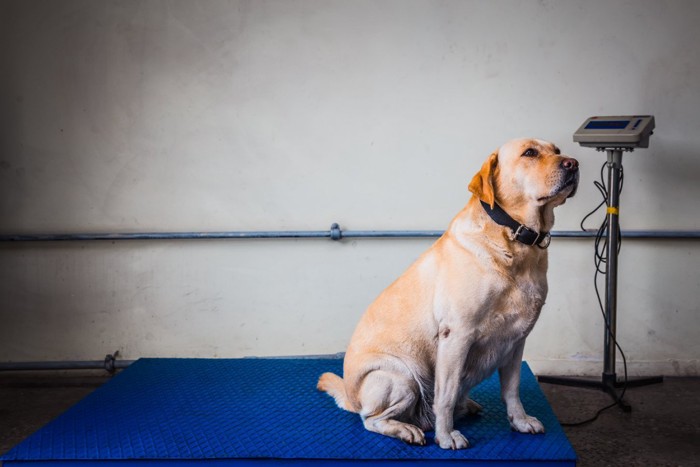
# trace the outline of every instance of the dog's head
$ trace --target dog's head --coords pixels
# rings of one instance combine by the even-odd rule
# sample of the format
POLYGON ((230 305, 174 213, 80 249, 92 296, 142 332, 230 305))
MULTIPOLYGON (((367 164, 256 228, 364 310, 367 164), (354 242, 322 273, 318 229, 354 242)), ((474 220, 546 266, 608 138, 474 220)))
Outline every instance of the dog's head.
POLYGON ((493 208, 495 201, 504 206, 526 204, 540 206, 549 205, 553 207, 564 203, 568 197, 572 197, 576 191, 579 179, 578 160, 560 155, 560 150, 552 143, 536 139, 518 139, 506 143, 489 157, 469 185, 469 190, 493 208))

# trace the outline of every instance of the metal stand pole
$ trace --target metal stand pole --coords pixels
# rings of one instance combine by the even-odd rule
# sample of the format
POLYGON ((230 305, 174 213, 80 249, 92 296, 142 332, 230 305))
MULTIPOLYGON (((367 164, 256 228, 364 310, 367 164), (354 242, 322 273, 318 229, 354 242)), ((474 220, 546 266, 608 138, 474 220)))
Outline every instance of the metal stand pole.
POLYGON ((608 158, 608 186, 609 186, 607 215, 608 219, 607 240, 607 259, 605 320, 607 328, 604 337, 604 370, 603 377, 615 381, 615 365, 616 353, 614 337, 616 333, 617 293, 617 284, 619 228, 619 199, 622 150, 607 150, 608 158))
POLYGON ((659 376, 623 381, 618 381, 616 374, 616 336, 617 290, 618 253, 619 237, 619 205, 620 179, 622 167, 622 149, 618 148, 606 149, 608 160, 608 183, 607 216, 608 220, 607 233, 607 261, 605 307, 604 352, 604 367, 601 381, 572 378, 545 376, 538 376, 538 381, 546 383, 580 387, 588 387, 601 389, 610 395, 625 412, 631 411, 630 405, 618 397, 616 388, 623 387, 635 387, 663 382, 663 377, 659 376))
POLYGON ((617 385, 616 366, 616 351, 615 347, 617 304, 617 285, 619 230, 619 203, 620 181, 622 162, 622 149, 607 149, 608 165, 608 185, 609 189, 607 204, 607 254, 605 306, 604 353, 604 368, 602 376, 602 389, 613 397, 624 411, 631 411, 630 406, 622 400, 618 398, 615 389, 617 385))

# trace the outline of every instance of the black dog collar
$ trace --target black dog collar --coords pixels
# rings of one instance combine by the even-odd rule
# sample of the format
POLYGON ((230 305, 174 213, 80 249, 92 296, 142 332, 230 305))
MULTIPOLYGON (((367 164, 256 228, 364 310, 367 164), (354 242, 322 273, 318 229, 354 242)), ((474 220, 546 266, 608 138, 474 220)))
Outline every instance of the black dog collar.
POLYGON ((549 245, 551 240, 551 236, 549 232, 538 232, 531 229, 524 225, 517 222, 509 215, 495 202, 493 208, 487 203, 481 201, 482 206, 488 215, 498 224, 509 228, 514 232, 515 240, 529 246, 537 246, 545 250, 549 245))

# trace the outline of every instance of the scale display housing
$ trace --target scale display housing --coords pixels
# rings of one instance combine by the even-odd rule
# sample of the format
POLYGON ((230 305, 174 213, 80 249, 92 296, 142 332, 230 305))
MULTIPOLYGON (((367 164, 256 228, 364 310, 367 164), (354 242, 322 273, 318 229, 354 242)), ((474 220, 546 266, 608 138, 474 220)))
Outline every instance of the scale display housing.
POLYGON ((581 146, 599 148, 649 148, 649 138, 655 127, 655 120, 653 115, 635 115, 633 116, 594 116, 587 119, 573 135, 573 141, 578 142, 581 146))

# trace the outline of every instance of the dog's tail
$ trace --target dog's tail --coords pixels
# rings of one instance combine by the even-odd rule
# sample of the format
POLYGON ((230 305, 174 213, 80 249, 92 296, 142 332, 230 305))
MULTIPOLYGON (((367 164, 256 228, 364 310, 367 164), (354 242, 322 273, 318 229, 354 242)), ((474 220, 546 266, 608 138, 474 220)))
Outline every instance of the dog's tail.
POLYGON ((352 412, 357 412, 349 402, 343 379, 335 374, 328 372, 322 374, 319 379, 317 386, 318 390, 326 392, 335 399, 336 404, 342 409, 352 412))

